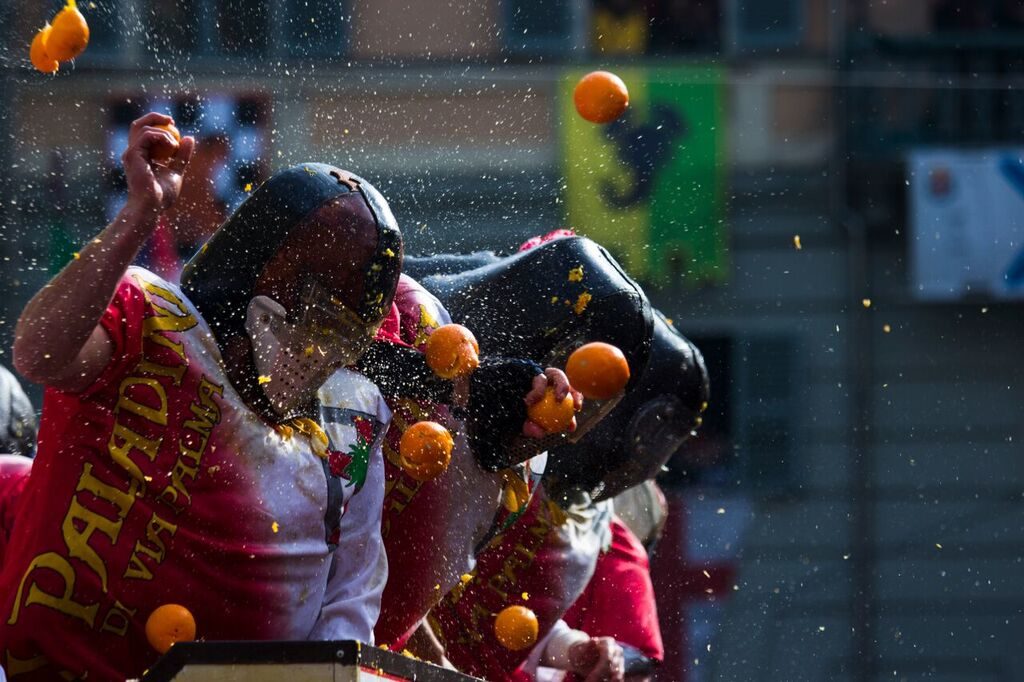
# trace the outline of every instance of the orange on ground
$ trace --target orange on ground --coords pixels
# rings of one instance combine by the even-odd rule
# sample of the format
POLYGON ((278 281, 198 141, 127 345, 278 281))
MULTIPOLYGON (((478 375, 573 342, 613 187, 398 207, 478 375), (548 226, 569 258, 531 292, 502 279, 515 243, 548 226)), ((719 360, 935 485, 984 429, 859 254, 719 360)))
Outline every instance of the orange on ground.
POLYGON ((536 643, 539 630, 538 620, 535 614, 531 609, 518 605, 505 607, 496 617, 494 628, 496 637, 500 644, 510 650, 517 651, 531 647, 536 643))
POLYGON ((473 372, 479 365, 479 346, 473 334, 464 326, 456 324, 448 324, 440 327, 432 332, 426 341, 425 350, 426 360, 431 369, 440 377, 447 379, 465 376, 473 372))
POLYGON ((48 23, 45 27, 38 32, 31 43, 29 52, 30 60, 34 68, 43 73, 53 73, 57 71, 59 67, 59 62, 51 57, 46 51, 45 45, 48 35, 52 28, 48 23))
POLYGON ((422 421, 414 424, 405 430, 399 444, 400 464, 405 472, 418 481, 428 481, 443 473, 449 464, 453 445, 453 438, 447 429, 438 423, 430 421, 422 421))
POLYGON ((165 163, 175 156, 178 150, 181 138, 181 134, 174 124, 163 124, 151 126, 167 132, 173 138, 173 142, 169 139, 165 138, 151 147, 150 152, 150 159, 155 162, 165 163))
POLYGON ((627 360, 619 348, 603 342, 592 342, 582 346, 571 354, 564 370, 571 385, 582 393, 586 399, 605 400, 610 399, 624 389, 630 377, 630 371, 627 360))
POLYGON ((594 71, 584 76, 575 87, 573 95, 574 103, 578 113, 585 119, 593 123, 602 124, 608 123, 618 118, 628 108, 629 98, 628 91, 623 81, 617 75, 604 71, 594 71))
POLYGON ((561 401, 556 400, 553 388, 548 388, 541 400, 528 407, 527 411, 529 419, 542 427, 549 433, 556 433, 566 431, 571 429, 575 418, 574 414, 575 410, 574 402, 571 394, 567 394, 561 401))
POLYGON ((88 43, 90 34, 88 25, 84 17, 77 8, 75 0, 68 0, 67 5, 57 14, 52 23, 52 29, 44 41, 46 51, 50 57, 59 61, 67 61, 75 58, 84 51, 88 43))
POLYGON ((190 611, 183 606, 176 604, 165 604, 154 610, 147 619, 145 626, 145 630, 148 641, 155 650, 162 654, 169 650, 174 643, 185 641, 194 641, 196 634, 196 622, 190 611))

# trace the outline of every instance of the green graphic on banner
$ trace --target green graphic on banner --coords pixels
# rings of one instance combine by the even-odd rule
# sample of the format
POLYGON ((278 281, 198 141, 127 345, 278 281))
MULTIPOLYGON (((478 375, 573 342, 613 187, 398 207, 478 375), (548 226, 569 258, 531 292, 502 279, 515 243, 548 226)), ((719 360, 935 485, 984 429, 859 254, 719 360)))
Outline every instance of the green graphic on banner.
POLYGON ((563 171, 566 178, 567 224, 610 249, 634 277, 648 282, 681 283, 691 286, 724 282, 728 276, 728 244, 725 220, 724 92, 722 71, 717 67, 642 68, 615 69, 630 91, 630 107, 620 119, 607 125, 590 124, 576 113, 572 99, 573 88, 585 71, 567 72, 562 94, 563 171))

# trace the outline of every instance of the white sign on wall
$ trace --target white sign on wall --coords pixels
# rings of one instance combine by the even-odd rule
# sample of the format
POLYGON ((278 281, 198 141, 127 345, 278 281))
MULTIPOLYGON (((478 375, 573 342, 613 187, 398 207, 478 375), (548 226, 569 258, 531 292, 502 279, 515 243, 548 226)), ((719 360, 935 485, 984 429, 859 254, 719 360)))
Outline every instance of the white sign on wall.
POLYGON ((952 301, 968 298, 1024 299, 1024 149, 936 149, 918 150, 910 154, 907 161, 909 200, 911 279, 912 296, 923 300, 952 301))

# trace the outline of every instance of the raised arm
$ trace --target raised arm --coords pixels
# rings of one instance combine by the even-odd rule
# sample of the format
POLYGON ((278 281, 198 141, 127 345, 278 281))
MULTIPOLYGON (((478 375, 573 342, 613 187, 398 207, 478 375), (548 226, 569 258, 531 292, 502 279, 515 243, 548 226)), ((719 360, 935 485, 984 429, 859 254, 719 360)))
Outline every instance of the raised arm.
POLYGON ((97 379, 111 357, 113 343, 98 323, 111 299, 122 276, 156 226, 159 214, 173 204, 179 194, 185 169, 191 157, 196 142, 190 137, 182 138, 176 155, 164 166, 151 161, 151 151, 155 145, 173 141, 170 133, 155 126, 173 123, 169 116, 150 112, 133 122, 122 161, 128 183, 128 201, 113 222, 86 245, 76 259, 72 261, 30 300, 17 322, 13 350, 15 366, 24 376, 35 382, 70 391, 83 390, 97 379))

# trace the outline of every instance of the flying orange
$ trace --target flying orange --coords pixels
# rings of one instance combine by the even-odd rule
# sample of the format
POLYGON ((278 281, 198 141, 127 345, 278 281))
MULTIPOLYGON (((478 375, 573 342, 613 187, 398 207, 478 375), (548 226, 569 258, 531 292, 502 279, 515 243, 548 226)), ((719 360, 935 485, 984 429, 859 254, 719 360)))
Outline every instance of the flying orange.
POLYGON ((465 376, 473 372, 479 365, 479 346, 474 336, 466 327, 456 324, 446 324, 433 331, 427 339, 425 347, 426 360, 431 369, 440 377, 447 379, 465 376))
POLYGON ((518 605, 505 607, 496 617, 494 628, 496 637, 500 644, 509 650, 518 651, 531 647, 536 643, 539 631, 539 625, 537 617, 531 609, 518 605))
POLYGON ((39 71, 43 73, 53 73, 57 71, 59 67, 59 62, 47 53, 45 45, 49 34, 52 29, 51 25, 47 24, 44 28, 39 31, 34 38, 30 46, 30 50, 29 54, 32 65, 39 71))
POLYGON ((593 342, 581 346, 570 355, 565 368, 565 372, 571 385, 582 393, 587 399, 606 400, 611 398, 624 389, 630 377, 629 365, 622 351, 613 345, 602 342, 593 342))
POLYGON ((625 83, 615 74, 605 71, 596 71, 586 74, 574 88, 573 99, 577 112, 587 121, 598 124, 605 124, 615 120, 624 113, 629 103, 629 95, 625 83))
POLYGON ((399 445, 400 464, 404 471, 417 481, 428 481, 443 473, 449 465, 454 442, 450 432, 443 426, 433 421, 420 421, 407 428, 402 435, 399 445))
POLYGON ((75 0, 68 0, 67 5, 57 14, 52 23, 52 29, 44 40, 46 51, 50 57, 59 61, 67 61, 73 59, 83 52, 88 44, 90 33, 88 25, 84 17, 78 9, 75 0))

